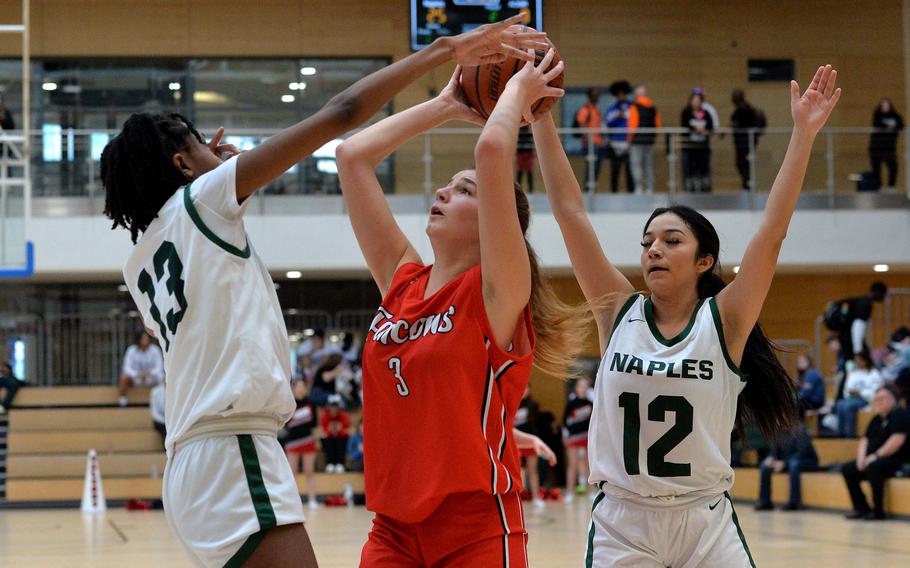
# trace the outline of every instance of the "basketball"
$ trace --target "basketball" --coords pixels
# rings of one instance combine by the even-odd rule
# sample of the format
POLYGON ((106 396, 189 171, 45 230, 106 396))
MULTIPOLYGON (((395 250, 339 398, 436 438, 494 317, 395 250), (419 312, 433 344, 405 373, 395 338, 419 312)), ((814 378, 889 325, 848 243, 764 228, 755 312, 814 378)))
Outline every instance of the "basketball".
MULTIPOLYGON (((461 76, 461 85, 469 105, 485 119, 489 117, 494 107, 510 78, 521 69, 525 61, 511 57, 500 63, 494 64, 486 64, 463 68, 461 76)), ((532 109, 535 114, 549 110, 558 99, 554 97, 545 97, 536 101, 532 109)), ((564 72, 548 83, 553 87, 562 88, 564 81, 564 72)), ((547 53, 540 50, 535 51, 537 65, 547 53)), ((560 61, 558 50, 554 55, 550 69, 560 61)), ((555 49, 552 42, 548 42, 555 49)))

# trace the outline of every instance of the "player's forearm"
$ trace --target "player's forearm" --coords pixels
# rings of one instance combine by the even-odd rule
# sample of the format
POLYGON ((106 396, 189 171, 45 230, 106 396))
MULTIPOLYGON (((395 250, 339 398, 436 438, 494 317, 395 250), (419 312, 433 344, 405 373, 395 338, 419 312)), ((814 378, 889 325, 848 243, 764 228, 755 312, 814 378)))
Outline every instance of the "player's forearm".
POLYGON ((532 129, 540 167, 546 191, 553 213, 557 217, 585 211, 583 196, 568 159, 560 141, 552 115, 549 114, 532 124, 532 129))
POLYGON ((446 122, 448 118, 445 105, 437 99, 432 99, 386 118, 349 138, 338 148, 337 157, 340 165, 353 162, 364 162, 374 168, 384 159, 407 141, 446 122))
POLYGON ((802 188, 815 136, 798 128, 794 128, 784 160, 772 186, 764 213, 760 232, 763 238, 781 242, 785 237, 802 188))

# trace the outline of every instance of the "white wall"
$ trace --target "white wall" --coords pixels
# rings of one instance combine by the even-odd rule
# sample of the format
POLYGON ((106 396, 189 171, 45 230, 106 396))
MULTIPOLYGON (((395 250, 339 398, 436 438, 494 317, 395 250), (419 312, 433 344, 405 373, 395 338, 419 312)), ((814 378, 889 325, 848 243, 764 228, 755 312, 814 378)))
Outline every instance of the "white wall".
MULTIPOLYGON (((836 211, 801 211, 796 214, 780 258, 780 270, 810 270, 814 269, 867 270, 873 263, 887 263, 897 270, 910 270, 910 210, 836 211)), ((275 275, 281 277, 286 270, 302 270, 307 277, 326 277, 336 275, 366 276, 365 267, 346 216, 334 214, 304 216, 248 215, 246 221, 253 244, 275 275)), ((92 280, 119 280, 121 267, 130 250, 129 236, 125 230, 111 231, 109 221, 100 216, 63 218, 37 217, 30 220, 27 233, 36 246, 36 277, 43 279, 92 280)), ((646 213, 594 213, 592 220, 611 260, 624 269, 635 271, 639 262, 640 236, 646 213)), ((743 211, 711 211, 706 214, 720 232, 722 246, 721 261, 727 268, 737 264, 760 219, 760 213, 743 211)), ((531 237, 545 268, 561 272, 570 270, 569 260, 557 226, 551 214, 537 214, 532 222, 531 237)), ((426 214, 399 214, 398 221, 426 260, 432 259, 431 249, 423 231, 426 214)))

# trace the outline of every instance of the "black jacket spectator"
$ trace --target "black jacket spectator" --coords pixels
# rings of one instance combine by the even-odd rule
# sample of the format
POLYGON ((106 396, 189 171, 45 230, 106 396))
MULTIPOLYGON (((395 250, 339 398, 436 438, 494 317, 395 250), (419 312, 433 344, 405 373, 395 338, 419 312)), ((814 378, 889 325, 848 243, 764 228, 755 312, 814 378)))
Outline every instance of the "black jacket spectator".
POLYGON ((879 388, 872 403, 877 415, 870 423, 865 436, 861 439, 856 460, 843 465, 842 472, 853 503, 853 512, 847 515, 850 519, 865 518, 884 519, 884 487, 886 479, 894 476, 899 468, 910 460, 910 414, 898 405, 896 393, 888 386, 879 388), (865 479, 870 482, 873 496, 873 507, 871 511, 860 486, 860 481, 865 479))
POLYGON ((872 170, 880 184, 882 183, 881 170, 883 163, 888 167, 888 188, 895 188, 897 173, 897 142, 900 131, 904 129, 904 122, 901 115, 895 110, 890 100, 885 98, 880 101, 873 115, 872 126, 878 130, 870 135, 869 151, 872 170))
POLYGON ((11 366, 3 361, 0 365, 0 389, 5 389, 5 395, 0 404, 0 414, 4 413, 10 408, 18 390, 22 384, 13 374, 11 366))

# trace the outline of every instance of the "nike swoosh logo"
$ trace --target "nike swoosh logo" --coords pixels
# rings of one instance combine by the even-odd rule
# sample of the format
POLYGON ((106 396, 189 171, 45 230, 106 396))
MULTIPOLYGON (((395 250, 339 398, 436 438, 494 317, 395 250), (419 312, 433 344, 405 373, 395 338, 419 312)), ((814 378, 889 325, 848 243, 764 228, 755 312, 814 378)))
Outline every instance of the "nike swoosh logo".
POLYGON ((722 497, 713 505, 709 505, 709 509, 712 510, 714 510, 720 503, 723 499, 723 497, 722 497))
POLYGON ((643 319, 630 319, 629 318, 628 323, 639 322, 645 322, 645 320, 643 319))

